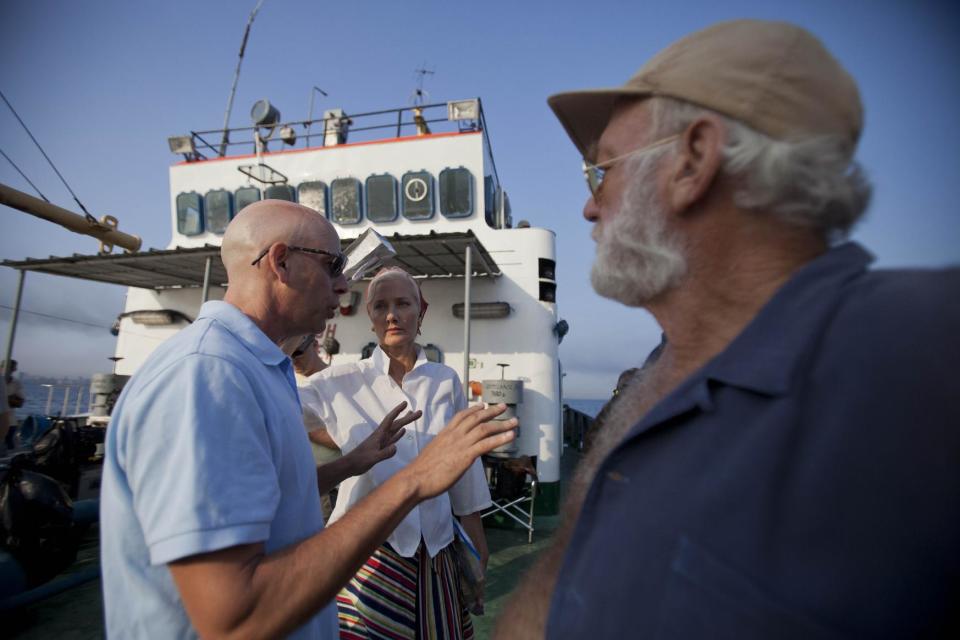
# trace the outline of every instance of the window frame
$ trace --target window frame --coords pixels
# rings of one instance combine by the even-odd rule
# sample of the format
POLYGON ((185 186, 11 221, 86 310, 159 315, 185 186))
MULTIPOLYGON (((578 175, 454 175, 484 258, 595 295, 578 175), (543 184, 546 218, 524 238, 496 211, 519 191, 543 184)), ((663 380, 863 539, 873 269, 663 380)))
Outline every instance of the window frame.
POLYGON ((317 211, 317 213, 329 219, 330 217, 330 187, 325 181, 317 179, 319 180, 307 180, 299 183, 296 189, 297 202, 314 210, 312 206, 306 204, 302 201, 300 191, 303 186, 308 185, 314 185, 318 184, 323 185, 323 193, 324 211, 317 211))
POLYGON ((204 199, 198 192, 193 191, 179 193, 176 197, 175 202, 176 218, 177 232, 181 235, 189 237, 193 237, 201 235, 205 232, 205 222, 204 199), (199 228, 196 232, 190 233, 183 231, 181 223, 180 208, 180 199, 185 196, 190 196, 195 197, 199 206, 197 207, 198 215, 198 224, 199 228))
POLYGON ((247 185, 245 186, 241 186, 234 190, 233 194, 234 216, 240 212, 244 208, 249 205, 262 200, 263 198, 263 193, 261 189, 254 185, 247 185), (253 189, 257 194, 257 199, 249 202, 242 207, 238 207, 239 195, 238 195, 240 191, 248 191, 253 189))
POLYGON ((331 180, 329 187, 330 199, 330 209, 329 218, 333 223, 344 226, 355 225, 360 224, 363 220, 364 215, 363 186, 360 180, 352 176, 346 176, 331 180), (356 220, 350 220, 344 221, 336 219, 336 214, 335 207, 336 201, 334 192, 335 184, 344 181, 352 181, 356 188, 357 203, 356 210, 356 220))
POLYGON ((381 174, 373 174, 367 177, 364 182, 365 197, 364 201, 365 207, 365 215, 367 220, 374 223, 387 223, 396 221, 400 213, 400 205, 398 191, 399 182, 397 181, 396 177, 389 173, 383 173, 381 174), (370 180, 376 178, 389 178, 392 183, 393 209, 392 217, 388 219, 376 219, 371 215, 370 208, 371 199, 370 194, 370 180))
POLYGON ((461 219, 471 217, 474 213, 476 209, 475 194, 475 182, 473 174, 469 169, 463 166, 456 167, 446 167, 440 171, 437 180, 437 197, 439 205, 440 214, 445 218, 450 219, 461 219), (468 191, 467 195, 469 208, 466 212, 448 213, 444 212, 443 183, 443 176, 449 172, 465 172, 468 177, 468 191))
POLYGON ((222 188, 218 189, 212 189, 206 192, 203 197, 203 204, 204 228, 207 232, 222 236, 230 222, 235 217, 233 193, 227 189, 222 188), (213 193, 224 193, 227 197, 227 216, 226 223, 222 230, 213 229, 209 219, 211 209, 207 200, 213 193))
POLYGON ((272 184, 262 191, 262 199, 278 199, 296 203, 298 202, 297 197, 297 189, 288 183, 280 183, 278 184, 272 184), (279 187, 286 187, 292 196, 290 200, 287 200, 283 198, 272 198, 268 197, 268 192, 271 190, 279 187))
POLYGON ((422 170, 405 172, 401 178, 400 185, 401 193, 400 197, 401 203, 401 215, 408 220, 415 221, 432 220, 435 216, 436 212, 434 175, 423 168, 422 170), (419 215, 412 217, 408 215, 407 208, 406 179, 410 176, 415 176, 421 179, 424 173, 426 175, 427 193, 426 197, 429 201, 429 213, 426 215, 419 215))

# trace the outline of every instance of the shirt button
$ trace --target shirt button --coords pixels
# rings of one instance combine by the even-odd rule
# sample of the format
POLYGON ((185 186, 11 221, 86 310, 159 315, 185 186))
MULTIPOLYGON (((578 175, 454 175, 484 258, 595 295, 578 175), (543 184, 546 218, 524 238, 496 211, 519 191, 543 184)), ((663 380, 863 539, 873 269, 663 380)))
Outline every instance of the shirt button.
POLYGON ((608 479, 614 482, 621 483, 625 483, 629 482, 629 478, 625 476, 621 473, 617 471, 610 471, 606 473, 608 479))

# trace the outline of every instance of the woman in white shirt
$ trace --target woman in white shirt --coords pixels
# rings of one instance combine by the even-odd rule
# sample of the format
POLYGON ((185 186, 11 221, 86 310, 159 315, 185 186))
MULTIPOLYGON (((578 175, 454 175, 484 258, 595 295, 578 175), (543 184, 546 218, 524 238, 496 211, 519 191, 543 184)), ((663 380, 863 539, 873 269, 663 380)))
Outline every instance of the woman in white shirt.
MULTIPOLYGON (((467 402, 456 372, 444 365, 427 361, 423 351, 415 342, 427 305, 414 278, 399 268, 379 271, 368 287, 366 308, 379 344, 370 358, 354 363, 332 366, 311 379, 311 391, 302 395, 303 404, 316 413, 337 445, 346 454, 363 441, 388 411, 404 400, 411 411, 422 410, 422 418, 411 424, 398 442, 396 455, 375 465, 366 474, 349 478, 341 484, 331 523, 343 515, 349 508, 412 460, 467 402)), ((472 623, 466 607, 483 604, 464 601, 460 592, 457 567, 449 546, 455 540, 452 518, 456 515, 479 552, 485 568, 488 553, 479 511, 492 504, 484 472, 479 459, 448 492, 414 508, 337 597, 341 632, 354 637, 472 638, 472 623)))

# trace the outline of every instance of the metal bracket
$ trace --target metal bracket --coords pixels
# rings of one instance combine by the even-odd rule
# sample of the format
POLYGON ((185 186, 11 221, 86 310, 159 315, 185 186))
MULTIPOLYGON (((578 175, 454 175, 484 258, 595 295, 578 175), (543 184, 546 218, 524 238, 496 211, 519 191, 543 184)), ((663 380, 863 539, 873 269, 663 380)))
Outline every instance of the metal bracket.
POLYGON ((237 167, 240 172, 252 179, 261 183, 270 185, 277 184, 288 183, 288 178, 284 174, 263 163, 258 164, 244 165, 237 167))

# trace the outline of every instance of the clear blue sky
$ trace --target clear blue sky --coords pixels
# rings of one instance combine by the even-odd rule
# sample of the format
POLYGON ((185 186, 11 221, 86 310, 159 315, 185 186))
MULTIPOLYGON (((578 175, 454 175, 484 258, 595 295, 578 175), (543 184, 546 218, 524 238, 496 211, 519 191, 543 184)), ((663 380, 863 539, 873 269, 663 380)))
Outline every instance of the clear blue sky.
MULTIPOLYGON (((649 1, 645 2, 322 2, 267 0, 252 29, 231 124, 244 126, 253 101, 268 96, 288 120, 306 118, 310 87, 317 84, 330 94, 316 109, 338 106, 354 113, 406 105, 416 82, 412 70, 424 63, 437 71, 425 84, 434 101, 480 96, 484 103, 500 176, 511 196, 515 217, 558 232, 559 312, 573 327, 562 346, 569 397, 605 397, 620 371, 641 362, 659 335, 649 315, 599 298, 590 288, 588 274, 594 247, 581 211, 585 195, 577 153, 546 106, 545 97, 560 90, 621 84, 651 55, 682 35, 722 19, 750 17, 795 21, 816 33, 858 80, 866 108, 866 129, 858 154, 875 184, 874 205, 853 237, 871 248, 882 266, 934 266, 960 262, 960 222, 955 201, 960 177, 958 112, 960 108, 960 2, 862 0, 790 2, 649 1)), ((34 0, 0 5, 0 85, 91 213, 117 215, 123 229, 142 236, 146 247, 165 247, 170 233, 167 168, 176 158, 167 149, 166 136, 220 127, 243 29, 255 0, 208 2, 198 0, 73 2, 34 0)), ((97 325, 67 324, 32 315, 21 316, 15 356, 25 372, 77 374, 108 370, 114 342, 106 329, 122 309, 123 289, 29 273, 23 308, 97 325)), ((9 259, 96 252, 96 242, 0 206, 0 257, 9 259)), ((74 210, 76 206, 9 112, 0 103, 0 145, 53 202, 74 210)), ((16 272, 0 268, 0 305, 12 306, 16 272)), ((26 191, 32 190, 1 157, 0 182, 26 191)), ((0 306, 0 329, 5 339, 10 313, 0 306)))

